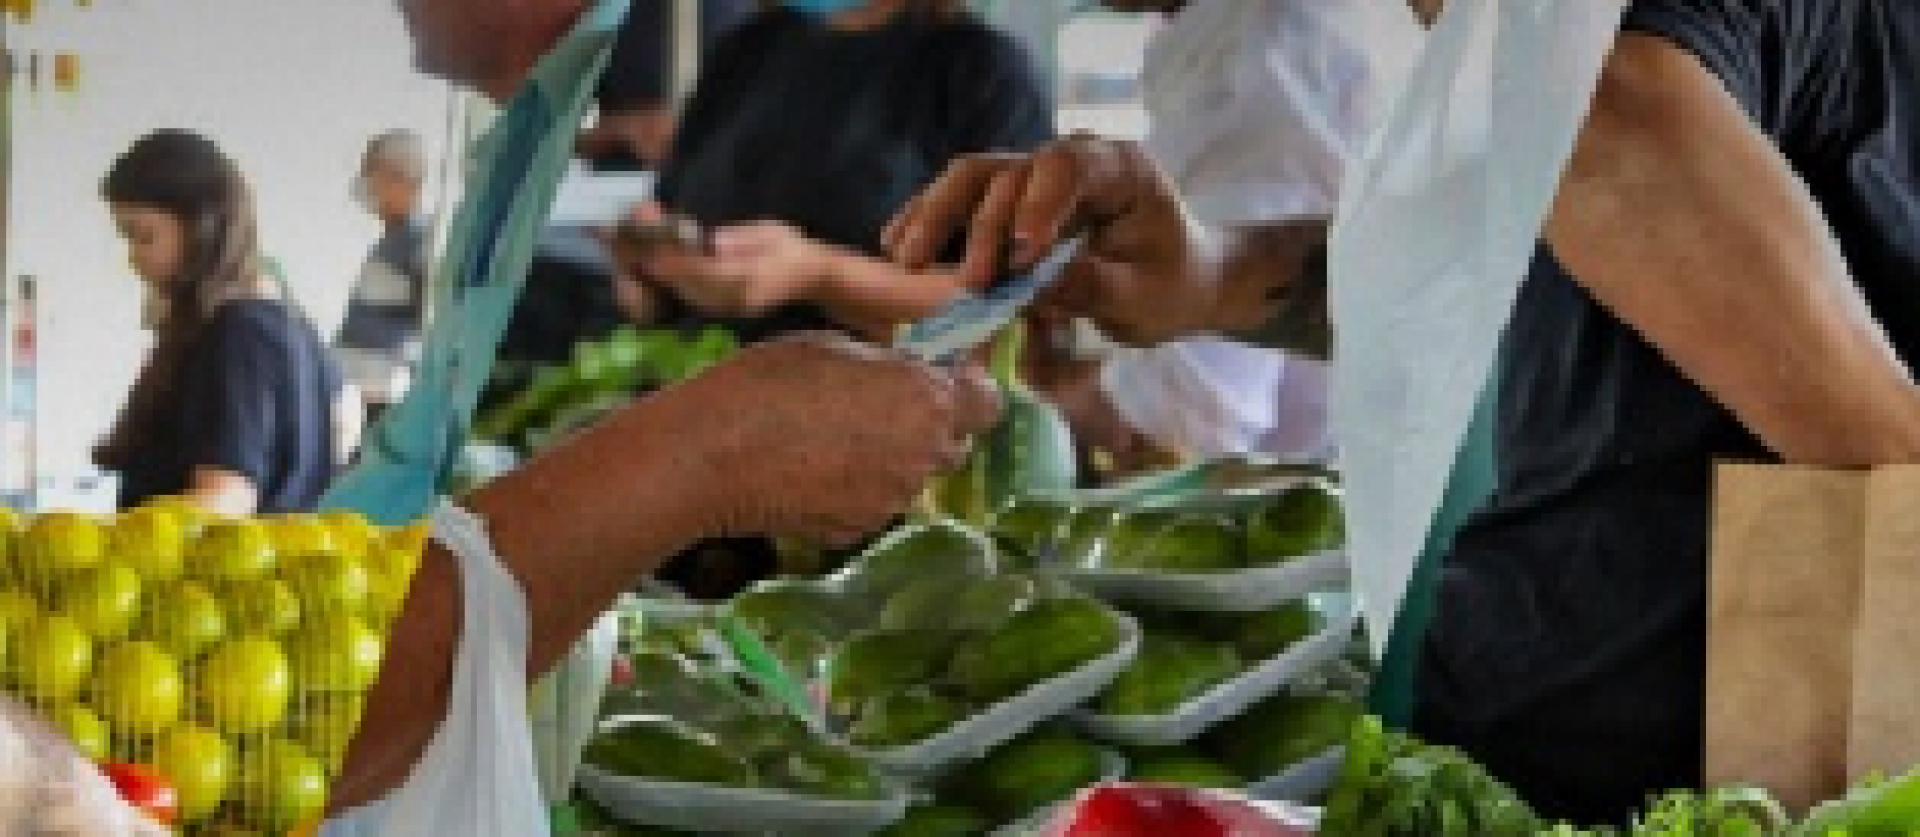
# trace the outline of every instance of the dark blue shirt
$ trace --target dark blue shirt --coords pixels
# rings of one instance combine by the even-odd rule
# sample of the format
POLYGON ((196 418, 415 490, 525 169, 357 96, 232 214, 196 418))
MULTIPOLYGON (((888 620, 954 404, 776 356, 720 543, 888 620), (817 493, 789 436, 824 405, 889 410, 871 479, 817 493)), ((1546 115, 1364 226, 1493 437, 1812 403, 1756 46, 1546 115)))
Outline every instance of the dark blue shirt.
MULTIPOLYGON (((806 15, 782 8, 760 14, 725 33, 714 47, 686 109, 673 153, 662 171, 658 200, 708 226, 769 219, 790 223, 814 239, 878 255, 881 232, 895 213, 958 156, 985 152, 1030 150, 1054 136, 1054 100, 1031 57, 1013 37, 971 17, 919 21, 910 15, 879 29, 854 32, 833 29, 806 15)), ((830 320, 811 306, 795 305, 756 321, 727 323, 746 340, 799 329, 831 327, 830 320)))
POLYGON ((402 347, 419 337, 424 312, 429 258, 428 249, 428 223, 423 219, 416 219, 388 228, 373 249, 351 294, 337 341, 341 348, 390 354, 396 363, 404 360, 400 355, 402 347))
MULTIPOLYGON (((1543 247, 1519 295, 1505 344, 1495 454, 1498 484, 1489 504, 1458 535, 1438 590, 1438 607, 1418 690, 1457 739, 1506 742, 1479 749, 1523 784, 1556 761, 1594 765, 1633 758, 1642 784, 1620 783, 1615 799, 1637 804, 1647 787, 1668 787, 1696 779, 1703 707, 1706 584, 1713 467, 1719 460, 1771 461, 1768 449, 1729 412, 1577 283, 1543 247)), ((1855 283, 1909 366, 1920 359, 1920 71, 1920 5, 1909 0, 1638 0, 1626 14, 1626 30, 1658 36, 1694 55, 1722 83, 1808 186, 1844 250, 1855 283)), ((1539 790, 1543 797, 1601 785, 1590 774, 1539 790)))
POLYGON ((247 477, 258 491, 260 513, 310 510, 336 474, 337 460, 332 409, 342 385, 339 371, 315 328, 292 306, 282 301, 248 299, 225 303, 205 326, 184 363, 160 428, 149 437, 156 441, 121 472, 120 504, 128 508, 153 497, 184 493, 194 469, 204 467, 234 472, 247 477))

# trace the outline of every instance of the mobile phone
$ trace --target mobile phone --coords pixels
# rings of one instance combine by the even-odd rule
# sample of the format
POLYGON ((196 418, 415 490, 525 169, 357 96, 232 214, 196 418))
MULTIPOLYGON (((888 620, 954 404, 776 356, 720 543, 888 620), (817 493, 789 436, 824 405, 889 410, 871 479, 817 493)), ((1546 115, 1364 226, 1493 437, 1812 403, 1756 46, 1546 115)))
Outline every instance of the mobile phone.
POLYGON ((616 241, 626 247, 647 253, 657 248, 676 248, 694 252, 704 252, 706 245, 704 232, 698 223, 683 217, 670 217, 655 221, 624 220, 615 229, 616 241))

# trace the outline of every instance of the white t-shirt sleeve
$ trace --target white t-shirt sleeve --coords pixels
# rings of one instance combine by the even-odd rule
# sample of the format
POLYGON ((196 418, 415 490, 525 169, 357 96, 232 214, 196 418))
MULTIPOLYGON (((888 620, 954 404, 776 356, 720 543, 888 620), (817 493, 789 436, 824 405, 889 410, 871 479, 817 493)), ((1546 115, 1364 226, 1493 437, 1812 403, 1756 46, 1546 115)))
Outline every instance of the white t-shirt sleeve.
POLYGON ((1332 216, 1346 171, 1405 77, 1425 34, 1403 0, 1210 0, 1189 5, 1157 38, 1147 61, 1145 87, 1152 123, 1147 143, 1159 164, 1170 173, 1198 218, 1212 224, 1247 224, 1332 216))

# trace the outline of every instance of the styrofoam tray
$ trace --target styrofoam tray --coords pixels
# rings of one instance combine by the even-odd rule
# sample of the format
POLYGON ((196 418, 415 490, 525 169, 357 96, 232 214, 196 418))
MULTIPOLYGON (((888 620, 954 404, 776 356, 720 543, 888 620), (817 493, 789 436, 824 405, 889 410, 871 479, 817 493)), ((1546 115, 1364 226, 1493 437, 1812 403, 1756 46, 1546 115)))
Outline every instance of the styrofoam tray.
POLYGON ((1298 804, 1312 801, 1329 790, 1338 778, 1344 757, 1344 747, 1334 747, 1323 754, 1306 760, 1273 777, 1249 785, 1244 791, 1251 797, 1267 801, 1298 804))
POLYGON ((1087 568, 1062 568, 1059 575, 1092 594, 1109 601, 1147 605, 1176 611, 1229 612, 1253 612, 1266 610, 1326 586, 1349 580, 1345 551, 1328 551, 1288 560, 1277 565, 1217 573, 1173 573, 1087 568))
MULTIPOLYGON (((988 837, 1026 837, 1037 832, 1058 817, 1063 808, 1071 804, 1073 800, 1069 798, 1047 806, 1023 819, 1000 827, 989 833, 988 837)), ((1130 766, 1125 756, 1116 750, 1105 750, 1103 754, 1105 769, 1102 780, 1095 784, 1101 784, 1120 781, 1124 779, 1130 766)))
POLYGON ((1349 609, 1330 614, 1320 631, 1297 642, 1273 658, 1215 686, 1170 714, 1157 716, 1113 716, 1085 713, 1077 718, 1082 726, 1097 737, 1122 744, 1141 746, 1166 746, 1183 744, 1224 721, 1238 716, 1254 705, 1274 695, 1293 680, 1342 654, 1357 624, 1357 616, 1349 609))
POLYGON ((586 764, 580 768, 579 785, 590 799, 617 817, 637 823, 702 833, 808 835, 863 835, 877 832, 903 817, 910 801, 904 793, 879 802, 820 799, 777 790, 731 788, 615 775, 586 764))
POLYGON ((951 765, 977 759, 994 748, 1021 735, 1039 723, 1068 713, 1107 688, 1132 662, 1138 652, 1143 635, 1137 622, 1128 614, 1112 611, 1121 624, 1121 644, 1112 652, 1080 668, 1034 686, 920 742, 893 748, 863 748, 848 746, 857 753, 887 770, 910 776, 932 775, 951 765))

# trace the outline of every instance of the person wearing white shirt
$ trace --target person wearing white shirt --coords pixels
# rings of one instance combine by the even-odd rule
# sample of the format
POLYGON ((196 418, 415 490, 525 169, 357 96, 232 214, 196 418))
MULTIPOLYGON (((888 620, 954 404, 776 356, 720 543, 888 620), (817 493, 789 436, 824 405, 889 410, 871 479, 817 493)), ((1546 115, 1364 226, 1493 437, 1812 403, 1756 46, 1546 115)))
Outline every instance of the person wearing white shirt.
MULTIPOLYGON (((1350 161, 1358 155, 1383 108, 1397 90, 1425 32, 1407 5, 1397 0, 1104 0, 1111 10, 1167 13, 1168 21, 1151 42, 1143 73, 1144 97, 1151 121, 1145 149, 1174 182, 1195 220, 1225 233, 1244 249, 1286 248, 1289 241, 1323 239, 1350 161)), ((1101 396, 1122 421, 1161 445, 1188 455, 1268 454, 1317 460, 1332 455, 1323 329, 1284 352, 1214 335, 1113 353, 1101 373, 1101 396)), ((1297 269, 1318 271, 1318 256, 1310 252, 1297 269)))

